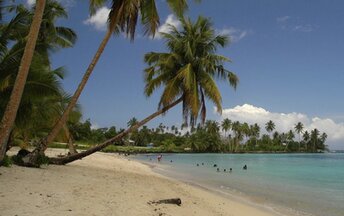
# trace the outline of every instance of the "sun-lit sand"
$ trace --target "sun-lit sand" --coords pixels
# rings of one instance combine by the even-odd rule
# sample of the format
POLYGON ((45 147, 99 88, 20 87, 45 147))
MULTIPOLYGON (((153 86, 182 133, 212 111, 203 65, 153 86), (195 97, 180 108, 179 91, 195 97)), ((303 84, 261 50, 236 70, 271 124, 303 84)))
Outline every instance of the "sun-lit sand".
MULTIPOLYGON (((150 167, 140 163, 115 154, 96 153, 88 157, 64 166, 46 166, 40 169, 13 166, 10 168, 0 167, 0 215, 16 215, 20 216, 27 215, 118 215, 123 216, 144 215, 198 215, 202 216, 217 215, 250 216, 265 216, 274 215, 274 213, 235 199, 226 198, 203 189, 161 176, 153 172, 150 167), (148 202, 162 199, 177 198, 181 198, 182 202, 181 206, 169 204, 148 204, 148 202)), ((48 155, 62 153, 65 150, 49 149, 48 155)))

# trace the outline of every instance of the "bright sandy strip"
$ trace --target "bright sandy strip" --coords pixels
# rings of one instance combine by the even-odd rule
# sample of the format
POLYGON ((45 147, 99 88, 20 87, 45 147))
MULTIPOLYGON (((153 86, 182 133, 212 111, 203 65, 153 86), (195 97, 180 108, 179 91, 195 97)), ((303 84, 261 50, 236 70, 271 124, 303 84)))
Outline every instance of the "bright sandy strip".
MULTIPOLYGON (((40 169, 19 167, 14 165, 10 168, 0 167, 0 216, 46 215, 112 215, 125 216, 180 215, 188 216, 193 215, 202 216, 217 215, 250 216, 269 216, 274 214, 259 208, 234 199, 226 198, 216 194, 175 180, 169 179, 153 172, 150 167, 116 154, 96 153, 83 159, 64 166, 45 166, 40 169), (182 206, 167 204, 147 204, 150 201, 173 198, 180 197, 182 201, 182 206)), ((49 149, 47 153, 51 155, 63 152, 65 150, 49 149)))

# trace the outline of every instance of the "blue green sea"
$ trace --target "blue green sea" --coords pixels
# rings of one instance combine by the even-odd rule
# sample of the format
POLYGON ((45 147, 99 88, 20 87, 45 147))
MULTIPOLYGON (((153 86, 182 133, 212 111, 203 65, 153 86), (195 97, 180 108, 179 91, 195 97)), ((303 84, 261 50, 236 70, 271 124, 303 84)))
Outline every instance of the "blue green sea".
POLYGON ((160 173, 183 181, 192 183, 224 194, 235 195, 242 197, 253 203, 258 203, 277 212, 287 214, 326 216, 344 216, 344 154, 336 153, 326 153, 324 154, 163 154, 163 158, 161 162, 157 162, 156 155, 140 155, 136 157, 139 160, 156 165, 154 169, 160 173), (247 170, 241 168, 246 164, 247 170), (228 172, 231 167, 233 172, 228 172), (217 167, 213 167, 215 163, 217 167))

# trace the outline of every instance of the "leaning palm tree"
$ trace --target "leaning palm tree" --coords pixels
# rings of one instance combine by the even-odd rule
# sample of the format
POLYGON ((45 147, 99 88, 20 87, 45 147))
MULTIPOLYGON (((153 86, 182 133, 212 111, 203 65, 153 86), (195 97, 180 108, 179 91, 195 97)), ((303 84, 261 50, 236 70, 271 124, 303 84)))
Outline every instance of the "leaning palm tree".
MULTIPOLYGON (((38 146, 30 156, 30 160, 36 160, 39 154, 44 154, 44 152, 47 148, 49 143, 53 141, 67 120, 69 114, 75 105, 95 67, 107 44, 112 34, 117 34, 123 31, 132 41, 134 38, 138 19, 141 18, 141 22, 144 28, 144 34, 154 36, 159 25, 159 17, 156 6, 155 0, 134 0, 130 1, 122 0, 112 0, 112 4, 108 20, 108 28, 104 38, 100 44, 98 49, 93 58, 75 92, 71 100, 60 119, 56 123, 54 127, 48 135, 42 140, 38 146)), ((168 0, 167 2, 170 7, 179 17, 187 8, 186 0, 168 0)), ((97 8, 101 7, 106 1, 104 0, 91 0, 90 2, 91 14, 95 12, 97 8)))
POLYGON ((221 102, 221 95, 213 78, 221 78, 229 80, 229 84, 235 88, 239 80, 234 73, 230 72, 224 68, 223 63, 230 61, 226 57, 215 54, 218 47, 223 47, 228 44, 228 37, 223 35, 215 35, 215 32, 209 19, 199 17, 195 23, 192 23, 190 19, 181 19, 183 30, 179 31, 173 26, 170 26, 172 33, 164 33, 163 37, 166 41, 169 51, 165 53, 157 53, 153 52, 145 55, 145 61, 149 66, 145 71, 145 92, 147 96, 151 96, 158 87, 164 87, 159 104, 158 111, 154 113, 118 135, 90 149, 80 153, 62 158, 52 158, 51 162, 57 164, 65 164, 89 155, 104 148, 113 142, 121 139, 128 134, 145 124, 152 119, 166 112, 173 107, 182 103, 183 112, 183 119, 189 119, 191 124, 195 124, 199 114, 203 123, 205 119, 205 98, 207 98, 217 106, 217 111, 221 113, 222 109, 221 102))
POLYGON ((300 148, 301 136, 302 131, 303 133, 304 126, 301 122, 298 122, 295 126, 294 128, 296 133, 300 134, 299 135, 299 145, 298 148, 299 146, 299 150, 300 152, 300 148))
POLYGON ((23 55, 21 59, 19 68, 13 89, 8 103, 0 124, 0 164, 1 164, 5 155, 6 150, 6 146, 9 136, 14 124, 24 89, 26 81, 34 53, 41 23, 46 2, 46 0, 37 0, 36 3, 34 15, 27 38, 26 44, 23 55))

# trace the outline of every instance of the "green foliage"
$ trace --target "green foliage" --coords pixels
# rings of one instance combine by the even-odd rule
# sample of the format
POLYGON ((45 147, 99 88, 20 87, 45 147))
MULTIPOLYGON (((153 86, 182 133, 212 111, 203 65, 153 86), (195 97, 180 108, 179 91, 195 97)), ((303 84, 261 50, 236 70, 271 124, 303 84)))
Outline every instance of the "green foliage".
MULTIPOLYGON (((34 55, 26 82, 25 87, 18 110, 13 130, 11 136, 13 144, 21 143, 24 147, 34 140, 38 140, 49 132, 60 114, 69 98, 62 88, 60 81, 64 78, 65 70, 61 67, 53 69, 50 60, 50 54, 64 48, 72 47, 76 40, 76 35, 72 29, 62 26, 56 26, 58 19, 67 17, 67 13, 60 3, 52 0, 48 0, 45 8, 36 46, 34 55)), ((13 18, 5 21, 0 24, 0 106, 0 116, 2 115, 10 97, 23 53, 27 36, 33 17, 34 12, 33 8, 28 8, 21 4, 13 6, 13 11, 5 15, 13 18)))
POLYGON ((5 167, 10 167, 13 163, 12 158, 7 155, 5 155, 4 160, 3 158, 2 165, 5 167))
POLYGON ((228 36, 216 34, 211 22, 209 19, 200 16, 194 23, 188 18, 179 18, 183 29, 179 31, 175 26, 170 25, 170 33, 162 33, 162 36, 166 43, 169 52, 164 53, 152 52, 146 54, 144 59, 148 66, 145 70, 145 94, 150 97, 157 88, 163 87, 163 91, 159 103, 159 108, 165 107, 182 97, 184 124, 190 123, 191 126, 195 126, 198 116, 204 124, 206 115, 206 98, 216 106, 218 112, 222 113, 222 100, 221 95, 215 80, 227 80, 232 87, 236 88, 239 79, 231 72, 224 68, 224 64, 231 61, 229 59, 216 53, 218 48, 225 47, 229 40, 228 36))
POLYGON ((49 157, 48 157, 44 155, 40 155, 42 154, 38 155, 37 159, 37 163, 36 164, 40 167, 42 165, 48 165, 49 163, 49 157))

